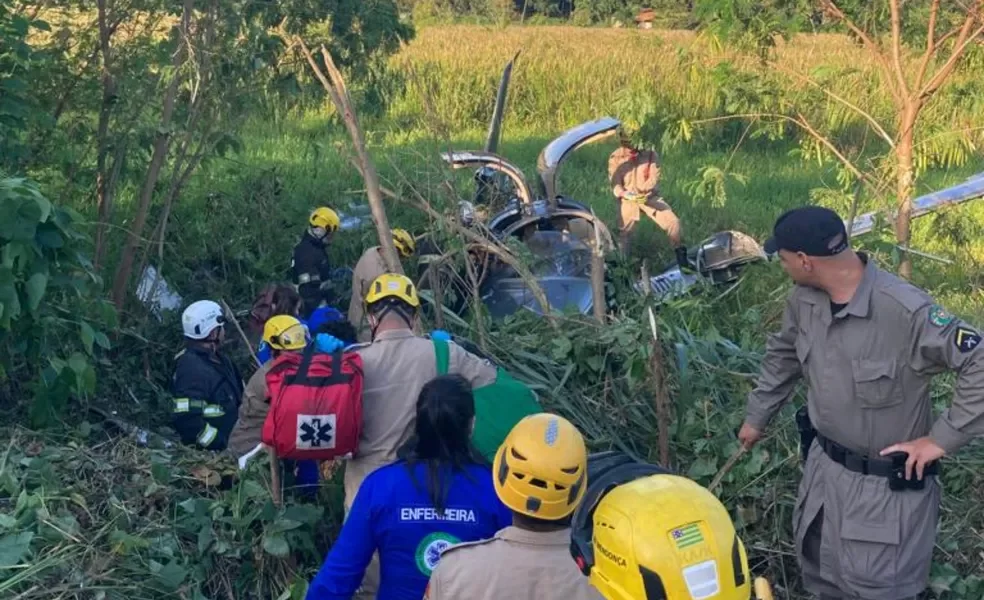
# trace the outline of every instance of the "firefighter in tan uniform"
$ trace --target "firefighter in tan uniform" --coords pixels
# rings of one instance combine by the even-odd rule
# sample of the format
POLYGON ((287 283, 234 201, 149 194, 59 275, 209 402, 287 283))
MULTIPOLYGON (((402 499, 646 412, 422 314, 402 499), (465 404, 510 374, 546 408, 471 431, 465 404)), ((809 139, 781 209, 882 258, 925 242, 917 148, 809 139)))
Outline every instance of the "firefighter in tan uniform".
POLYGON ((570 554, 571 534, 571 516, 583 497, 587 486, 587 460, 585 444, 579 431, 568 421, 556 415, 541 413, 526 417, 511 430, 495 458, 493 468, 494 485, 500 500, 513 511, 513 526, 502 529, 491 539, 451 546, 443 552, 436 569, 432 572, 425 598, 429 600, 604 600, 580 573, 570 554))
POLYGON ((231 455, 237 458, 253 450, 261 441, 262 428, 270 408, 266 376, 274 362, 275 358, 283 352, 298 352, 304 349, 307 343, 307 336, 303 324, 295 317, 288 315, 276 315, 269 318, 264 325, 262 340, 268 344, 272 351, 271 359, 264 363, 255 371, 246 384, 237 422, 230 435, 228 449, 231 455))
POLYGON ((639 150, 633 146, 627 135, 623 131, 620 135, 620 147, 613 151, 608 160, 608 172, 611 186, 618 203, 618 225, 620 232, 620 246, 623 253, 628 255, 633 230, 644 212, 661 229, 666 233, 675 252, 677 261, 681 268, 689 268, 686 249, 682 241, 682 229, 679 218, 659 194, 659 183, 661 172, 658 155, 652 150, 639 150))
MULTIPOLYGON (((364 301, 370 285, 376 278, 388 271, 380 246, 372 246, 363 253, 353 270, 350 301, 348 309, 348 321, 356 328, 359 342, 367 342, 371 340, 369 328, 365 320, 364 301)), ((413 237, 405 230, 397 228, 392 230, 394 246, 402 258, 407 258, 413 255, 415 251, 415 242, 413 237)))
POLYGON ((747 448, 758 442, 764 429, 791 395, 800 376, 808 383, 807 406, 796 415, 806 457, 794 518, 795 547, 807 589, 825 599, 899 600, 916 597, 926 588, 935 541, 940 502, 939 461, 984 432, 984 358, 978 331, 944 311, 924 291, 878 268, 866 255, 850 250, 843 222, 834 212, 816 206, 792 210, 778 219, 765 251, 779 253, 783 268, 797 284, 787 301, 780 331, 770 337, 757 386, 749 395, 745 422, 738 436, 747 448), (934 420, 929 390, 932 376, 949 369, 957 374, 953 404, 934 420))
MULTIPOLYGON (((413 430, 416 413, 416 401, 424 384, 437 376, 437 366, 434 345, 430 339, 416 335, 412 329, 418 315, 420 303, 415 286, 407 276, 385 273, 373 280, 365 297, 366 311, 372 337, 371 343, 352 346, 347 350, 359 352, 363 362, 363 426, 357 455, 346 463, 344 481, 346 514, 362 482, 368 474, 377 468, 395 461, 397 449, 407 440, 413 430)), ((464 350, 453 342, 449 342, 448 373, 461 375, 469 381, 473 389, 491 384, 496 380, 496 369, 493 364, 464 350)), ((367 570, 359 598, 374 598, 378 584, 379 568, 377 556, 367 570)))

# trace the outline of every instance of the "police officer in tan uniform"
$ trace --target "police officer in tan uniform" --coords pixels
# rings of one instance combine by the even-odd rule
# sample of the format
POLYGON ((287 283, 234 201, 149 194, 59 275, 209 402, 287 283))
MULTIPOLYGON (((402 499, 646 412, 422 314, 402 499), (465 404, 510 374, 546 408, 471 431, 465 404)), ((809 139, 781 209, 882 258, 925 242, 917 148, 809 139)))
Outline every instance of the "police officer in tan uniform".
POLYGON ((834 212, 817 206, 790 210, 778 220, 765 251, 778 252, 783 268, 797 284, 787 301, 780 331, 770 336, 756 388, 749 395, 745 421, 738 436, 747 449, 758 442, 770 421, 792 394, 796 381, 802 377, 808 385, 807 405, 796 415, 806 456, 794 517, 795 546, 806 589, 825 599, 899 600, 916 597, 927 585, 940 507, 939 461, 984 432, 984 358, 979 331, 944 311, 927 293, 876 266, 868 256, 850 249, 843 221, 834 212), (934 420, 929 392, 931 377, 948 369, 957 373, 953 404, 934 420))
MULTIPOLYGON (((416 335, 412 329, 418 315, 420 303, 415 286, 407 276, 384 272, 371 283, 365 297, 365 306, 372 339, 371 343, 352 346, 347 350, 358 352, 363 362, 363 427, 359 442, 358 454, 346 463, 344 481, 346 514, 363 480, 372 470, 395 461, 397 450, 408 438, 413 430, 416 413, 416 401, 424 384, 437 376, 437 365, 434 345, 430 339, 416 335)), ((468 352, 450 341, 448 373, 462 375, 475 388, 492 384, 496 378, 496 369, 493 364, 468 352)), ((367 571, 359 597, 373 598, 378 584, 379 570, 378 558, 374 558, 367 571)))
POLYGON ((629 255, 632 233, 643 212, 661 229, 666 233, 675 251, 678 264, 683 268, 688 268, 687 253, 682 241, 682 228, 679 219, 670 206, 660 197, 659 184, 661 173, 658 156, 654 150, 640 150, 635 148, 625 133, 620 132, 620 147, 613 151, 608 160, 608 172, 613 191, 618 203, 618 224, 620 232, 620 246, 623 253, 629 255))
MULTIPOLYGON (((368 342, 371 338, 367 324, 364 319, 364 299, 371 283, 379 276, 388 271, 380 246, 372 246, 362 254, 353 271, 350 302, 348 310, 348 320, 357 329, 359 342, 368 342)), ((403 258, 411 257, 415 251, 415 239, 405 230, 397 228, 392 230, 394 247, 403 258)))
POLYGON ((587 458, 585 444, 580 433, 570 422, 554 414, 541 413, 526 417, 514 426, 500 448, 493 465, 494 486, 501 501, 513 511, 513 526, 502 529, 492 539, 455 545, 445 549, 436 568, 432 573, 425 600, 603 600, 571 559, 571 516, 583 498, 587 484, 587 458))

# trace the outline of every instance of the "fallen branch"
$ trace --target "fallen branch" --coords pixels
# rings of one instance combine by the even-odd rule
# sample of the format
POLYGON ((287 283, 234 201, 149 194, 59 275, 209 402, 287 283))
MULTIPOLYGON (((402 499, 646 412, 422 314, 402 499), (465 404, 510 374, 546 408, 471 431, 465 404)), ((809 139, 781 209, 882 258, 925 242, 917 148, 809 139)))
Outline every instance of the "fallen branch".
POLYGON ((307 46, 300 37, 296 37, 295 41, 303 53, 317 78, 328 93, 345 123, 356 151, 367 190, 368 200, 382 251, 382 255, 388 270, 393 273, 404 274, 393 240, 392 232, 385 211, 378 176, 374 165, 366 149, 365 140, 343 78, 326 47, 321 45, 321 53, 331 81, 324 75, 307 46))
MULTIPOLYGON (((594 240, 591 258, 591 279, 593 302, 593 314, 595 318, 600 324, 604 324, 607 316, 606 311, 604 285, 605 287, 604 274, 605 268, 604 259, 599 229, 596 221, 592 224, 592 228, 594 235, 594 240)), ((593 209, 591 214, 594 215, 593 209)))
POLYGON ((238 332, 249 350, 252 357, 258 367, 261 367, 262 365, 247 336, 239 324, 234 312, 231 309, 224 299, 219 299, 225 313, 229 315, 228 320, 232 322, 238 332))
POLYGON ((746 452, 746 448, 741 444, 738 449, 734 452, 725 464, 715 476, 708 488, 712 492, 718 487, 723 479, 732 469, 738 461, 746 452))
POLYGON ((660 464, 666 468, 671 468, 669 438, 670 421, 669 408, 669 396, 665 382, 664 362, 661 343, 659 339, 655 318, 652 308, 648 307, 648 313, 651 330, 653 335, 651 369, 654 382, 659 444, 660 464))

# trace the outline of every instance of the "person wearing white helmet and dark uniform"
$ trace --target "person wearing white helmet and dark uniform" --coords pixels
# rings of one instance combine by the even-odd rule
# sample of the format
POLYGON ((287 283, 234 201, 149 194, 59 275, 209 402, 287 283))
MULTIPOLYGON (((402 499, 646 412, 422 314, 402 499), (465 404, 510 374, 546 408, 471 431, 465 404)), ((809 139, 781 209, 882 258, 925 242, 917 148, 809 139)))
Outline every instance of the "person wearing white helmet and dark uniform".
POLYGON ((230 359, 219 352, 219 347, 224 339, 224 317, 219 304, 208 300, 200 300, 188 306, 181 317, 187 347, 177 354, 172 384, 173 403, 172 412, 172 423, 183 444, 194 445, 203 449, 219 451, 226 449, 229 436, 236 422, 244 385, 241 375, 230 359))

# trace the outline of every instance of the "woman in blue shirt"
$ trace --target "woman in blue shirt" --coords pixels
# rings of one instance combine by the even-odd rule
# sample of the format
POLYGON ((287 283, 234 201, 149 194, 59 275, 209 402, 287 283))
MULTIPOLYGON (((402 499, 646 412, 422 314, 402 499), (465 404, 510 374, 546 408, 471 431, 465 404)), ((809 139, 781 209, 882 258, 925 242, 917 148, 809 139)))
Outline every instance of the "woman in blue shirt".
POLYGON ((512 522, 512 514, 499 500, 494 489, 490 467, 472 447, 471 440, 475 411, 470 382, 458 375, 445 375, 433 379, 424 386, 418 398, 414 434, 400 450, 398 462, 374 470, 362 483, 338 538, 308 590, 307 600, 350 599, 359 587, 374 551, 380 554, 380 579, 377 600, 421 600, 431 572, 436 567, 442 551, 451 544, 489 538, 512 522))

